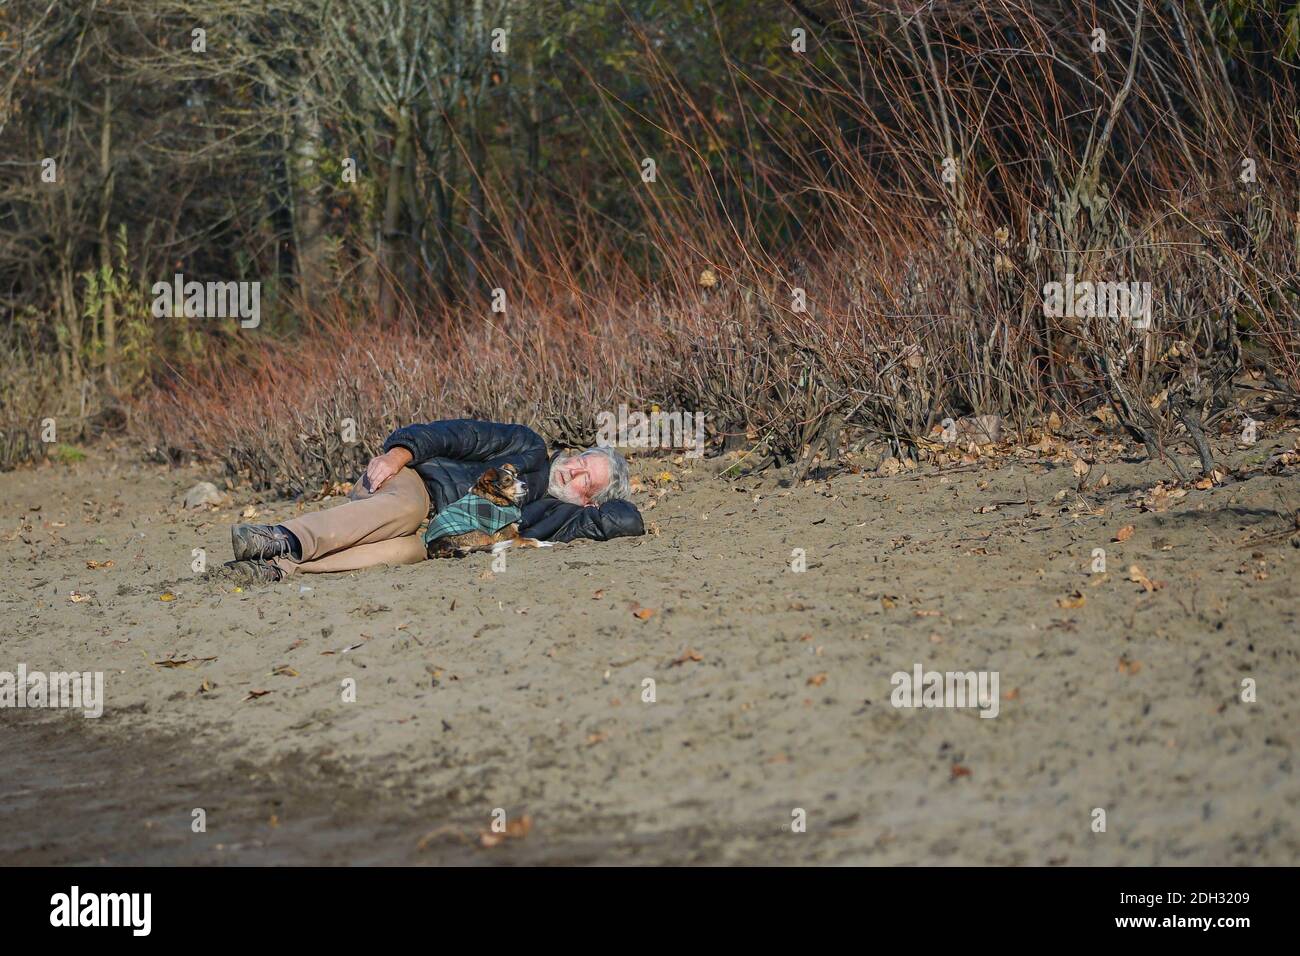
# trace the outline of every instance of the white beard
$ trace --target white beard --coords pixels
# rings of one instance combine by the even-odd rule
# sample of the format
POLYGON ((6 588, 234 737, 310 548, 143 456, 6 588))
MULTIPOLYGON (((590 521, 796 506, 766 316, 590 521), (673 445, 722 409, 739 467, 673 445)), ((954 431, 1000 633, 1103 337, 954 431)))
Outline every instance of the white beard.
POLYGON ((553 473, 548 483, 548 494, 552 497, 565 502, 583 506, 584 502, 570 486, 561 485, 553 473))

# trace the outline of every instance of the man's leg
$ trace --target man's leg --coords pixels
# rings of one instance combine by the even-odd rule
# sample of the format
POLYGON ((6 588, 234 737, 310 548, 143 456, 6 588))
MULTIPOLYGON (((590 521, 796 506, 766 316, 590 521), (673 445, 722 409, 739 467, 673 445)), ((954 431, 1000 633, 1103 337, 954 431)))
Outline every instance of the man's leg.
POLYGON ((423 545, 415 534, 428 513, 430 502, 424 483, 414 469, 404 468, 372 493, 359 481, 355 484, 349 501, 333 508, 305 515, 283 522, 283 526, 294 534, 301 546, 301 561, 285 554, 272 560, 283 573, 347 570, 387 563, 409 563, 424 558, 423 545), (353 551, 358 554, 343 557, 353 551))
POLYGON ((297 573, 324 573, 346 571, 381 565, 397 565, 419 563, 427 558, 423 537, 417 534, 408 534, 388 540, 359 545, 338 551, 321 558, 296 564, 297 573))

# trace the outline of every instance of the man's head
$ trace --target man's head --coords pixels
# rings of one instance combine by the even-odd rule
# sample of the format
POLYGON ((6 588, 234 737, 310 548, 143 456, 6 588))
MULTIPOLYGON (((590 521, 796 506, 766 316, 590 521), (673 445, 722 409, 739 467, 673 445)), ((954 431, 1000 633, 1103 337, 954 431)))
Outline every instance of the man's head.
POLYGON ((548 486, 548 494, 560 500, 579 505, 598 505, 616 498, 628 498, 630 487, 628 465, 625 459, 611 448, 595 447, 580 452, 569 450, 558 453, 552 461, 548 486))

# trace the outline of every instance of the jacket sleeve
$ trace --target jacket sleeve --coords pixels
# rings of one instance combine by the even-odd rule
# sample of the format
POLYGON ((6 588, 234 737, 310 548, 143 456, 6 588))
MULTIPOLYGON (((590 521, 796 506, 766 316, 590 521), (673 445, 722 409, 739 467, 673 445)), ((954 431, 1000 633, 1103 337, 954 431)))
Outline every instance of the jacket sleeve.
POLYGON ((544 498, 524 506, 519 532, 524 536, 548 541, 567 542, 582 538, 602 541, 621 536, 639 536, 645 534, 641 515, 635 505, 628 501, 616 499, 597 506, 584 507, 550 498, 544 498))
POLYGON ((525 426, 463 419, 408 425, 392 433, 384 443, 384 452, 396 447, 406 448, 413 455, 411 467, 436 458, 470 462, 490 461, 507 456, 516 459, 522 470, 531 471, 545 464, 547 460, 546 445, 538 434, 525 426))

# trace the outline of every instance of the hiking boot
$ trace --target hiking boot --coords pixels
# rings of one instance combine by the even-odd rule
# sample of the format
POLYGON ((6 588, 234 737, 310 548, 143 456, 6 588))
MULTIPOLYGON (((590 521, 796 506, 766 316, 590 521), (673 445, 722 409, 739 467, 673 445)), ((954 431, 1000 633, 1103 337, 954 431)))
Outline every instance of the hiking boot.
POLYGON ((233 527, 231 534, 234 557, 236 561, 257 560, 266 560, 283 555, 292 555, 294 541, 280 526, 241 524, 233 527))
POLYGON ((266 584, 280 582, 283 577, 283 572, 275 565, 265 561, 249 560, 240 560, 223 563, 224 574, 238 584, 266 584))

